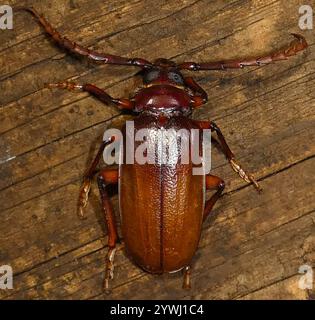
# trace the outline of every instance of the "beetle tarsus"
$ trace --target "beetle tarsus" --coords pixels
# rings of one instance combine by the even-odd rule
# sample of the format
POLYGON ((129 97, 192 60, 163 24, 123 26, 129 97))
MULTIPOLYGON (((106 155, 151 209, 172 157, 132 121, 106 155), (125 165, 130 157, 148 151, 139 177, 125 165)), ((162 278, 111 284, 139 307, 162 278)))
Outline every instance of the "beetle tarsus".
POLYGON ((45 85, 46 88, 50 88, 50 89, 54 88, 65 89, 71 91, 73 91, 77 89, 82 90, 83 88, 83 86, 78 84, 76 84, 72 82, 60 82, 58 83, 50 83, 45 85))
POLYGON ((114 259, 117 248, 115 247, 109 249, 106 258, 106 267, 105 271, 104 288, 105 292, 109 294, 111 291, 109 286, 109 282, 114 276, 114 259))
POLYGON ((84 180, 80 189, 79 196, 78 211, 78 215, 80 219, 85 219, 86 217, 84 214, 84 208, 86 207, 88 202, 88 198, 91 186, 91 181, 89 180, 84 180))
POLYGON ((255 188, 259 193, 263 191, 262 187, 260 185, 255 179, 253 175, 250 175, 248 176, 250 181, 254 186, 255 188))
POLYGON ((184 269, 184 275, 183 284, 182 288, 187 290, 191 289, 191 268, 190 266, 186 266, 184 269))
POLYGON ((230 160, 229 161, 231 166, 234 171, 239 174, 240 177, 245 181, 249 183, 252 183, 258 192, 261 192, 262 190, 262 189, 259 184, 255 179, 253 175, 249 174, 243 170, 239 164, 234 160, 236 159, 232 159, 230 160))

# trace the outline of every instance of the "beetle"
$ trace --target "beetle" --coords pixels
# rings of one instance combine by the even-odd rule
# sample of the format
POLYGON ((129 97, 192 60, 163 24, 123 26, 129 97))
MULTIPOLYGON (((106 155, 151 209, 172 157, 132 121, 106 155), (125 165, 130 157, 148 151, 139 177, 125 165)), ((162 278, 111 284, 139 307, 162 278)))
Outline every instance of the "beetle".
MULTIPOLYGON (((161 163, 153 164, 130 164, 120 163, 118 169, 109 166, 99 171, 97 179, 103 210, 108 231, 108 250, 106 258, 105 289, 109 289, 109 280, 113 278, 114 258, 119 240, 113 211, 107 191, 107 185, 119 185, 119 198, 122 235, 127 253, 134 262, 147 272, 158 274, 184 270, 183 288, 190 288, 190 264, 198 246, 203 221, 207 218, 224 189, 225 185, 222 179, 209 173, 202 175, 193 175, 192 160, 187 163, 173 166, 161 163), (205 193, 209 190, 215 191, 209 200, 205 201, 205 193)), ((41 15, 33 8, 21 7, 16 10, 23 10, 32 14, 47 33, 58 45, 71 53, 86 57, 91 60, 106 64, 133 66, 140 68, 139 74, 143 83, 129 99, 111 97, 108 93, 92 84, 78 84, 70 82, 61 82, 47 85, 49 88, 86 91, 107 105, 114 104, 120 109, 132 111, 135 115, 134 126, 136 132, 143 128, 149 129, 151 137, 166 129, 210 130, 218 136, 216 141, 235 172, 248 183, 252 183, 257 190, 261 192, 261 187, 252 175, 244 171, 236 159, 219 127, 212 121, 199 121, 191 119, 192 111, 208 102, 207 94, 192 77, 184 76, 182 70, 194 71, 205 70, 223 70, 265 65, 276 61, 285 60, 308 47, 305 37, 297 34, 292 34, 295 38, 288 46, 270 54, 257 58, 200 63, 192 62, 177 63, 169 59, 159 58, 152 62, 141 58, 129 58, 97 52, 81 46, 63 36, 41 15)), ((85 173, 79 195, 78 212, 80 217, 84 218, 84 209, 87 204, 92 181, 104 150, 115 141, 115 136, 103 141, 94 160, 85 173)), ((123 152, 128 147, 125 142, 123 152)), ((179 139, 175 144, 179 147, 179 139)))

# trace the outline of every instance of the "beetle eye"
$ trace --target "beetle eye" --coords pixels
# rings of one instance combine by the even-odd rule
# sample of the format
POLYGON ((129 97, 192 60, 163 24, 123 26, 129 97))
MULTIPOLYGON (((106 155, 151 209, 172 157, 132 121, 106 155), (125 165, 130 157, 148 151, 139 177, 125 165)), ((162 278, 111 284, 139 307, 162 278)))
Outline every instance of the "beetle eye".
POLYGON ((149 83, 156 79, 159 75, 159 71, 155 70, 147 72, 144 76, 143 79, 145 83, 149 83))
POLYGON ((174 82, 178 84, 183 84, 184 82, 182 76, 180 74, 173 72, 169 72, 168 74, 168 78, 174 82))

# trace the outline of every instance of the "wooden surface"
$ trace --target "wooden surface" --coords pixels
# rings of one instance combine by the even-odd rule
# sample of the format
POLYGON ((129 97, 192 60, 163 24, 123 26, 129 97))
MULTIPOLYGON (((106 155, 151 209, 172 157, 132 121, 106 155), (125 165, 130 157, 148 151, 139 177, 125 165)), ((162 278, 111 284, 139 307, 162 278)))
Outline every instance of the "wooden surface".
MULTIPOLYGON (((315 131, 315 116, 314 31, 301 31, 298 27, 298 8, 301 1, 268 1, 264 0, 242 1, 161 0, 135 1, 72 0, 44 1, 26 1, 45 15, 49 21, 68 37, 92 48, 129 57, 139 56, 151 60, 158 57, 174 58, 178 62, 186 60, 208 61, 259 55, 281 47, 291 41, 290 32, 299 32, 307 38, 310 48, 286 62, 241 70, 191 73, 209 94, 210 102, 193 114, 196 119, 212 119, 218 123, 241 163, 259 179, 264 191, 262 195, 240 180, 220 154, 213 152, 213 172, 226 180, 227 189, 213 211, 218 217, 215 222, 205 221, 199 249, 193 261, 192 290, 182 291, 182 273, 154 276, 145 273, 133 265, 120 250, 117 256, 112 295, 103 294, 102 288, 107 232, 100 209, 97 186, 93 185, 85 222, 76 218, 76 204, 81 177, 102 138, 103 130, 125 120, 114 107, 107 107, 86 94, 46 89, 44 83, 71 80, 81 83, 92 82, 116 96, 127 96, 134 86, 133 76, 137 69, 118 66, 99 66, 66 54, 52 43, 27 13, 14 16, 14 30, 0 31, 0 231, 0 264, 10 264, 14 271, 14 290, 0 290, 0 297, 4 299, 153 299, 310 299, 315 292, 298 289, 299 266, 305 264, 315 267, 315 205, 314 201, 315 131)), ((117 210, 117 197, 113 199, 117 210)))

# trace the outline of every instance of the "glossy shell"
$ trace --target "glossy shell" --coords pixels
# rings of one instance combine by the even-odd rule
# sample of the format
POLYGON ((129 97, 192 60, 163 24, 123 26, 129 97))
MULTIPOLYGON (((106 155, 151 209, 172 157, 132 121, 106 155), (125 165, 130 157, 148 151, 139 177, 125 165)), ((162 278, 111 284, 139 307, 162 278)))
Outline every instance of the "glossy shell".
MULTIPOLYGON (((170 272, 178 270, 189 264, 197 248, 200 236, 204 206, 205 183, 204 176, 192 174, 192 163, 175 165, 159 164, 146 164, 142 165, 136 164, 120 164, 119 182, 120 210, 122 226, 122 233, 127 252, 135 263, 147 271, 154 273, 170 272)), ((198 128, 192 120, 180 115, 161 120, 158 115, 148 113, 141 115, 134 120, 135 131, 144 128, 150 128, 150 139, 162 129, 173 128, 177 130, 184 128, 189 129, 198 128)), ((139 144, 134 144, 136 149, 139 144)))
POLYGON ((154 85, 143 89, 134 97, 135 103, 135 111, 151 110, 154 109, 159 110, 174 109, 179 110, 183 112, 190 112, 190 108, 191 98, 187 92, 175 86, 171 85, 154 85))

